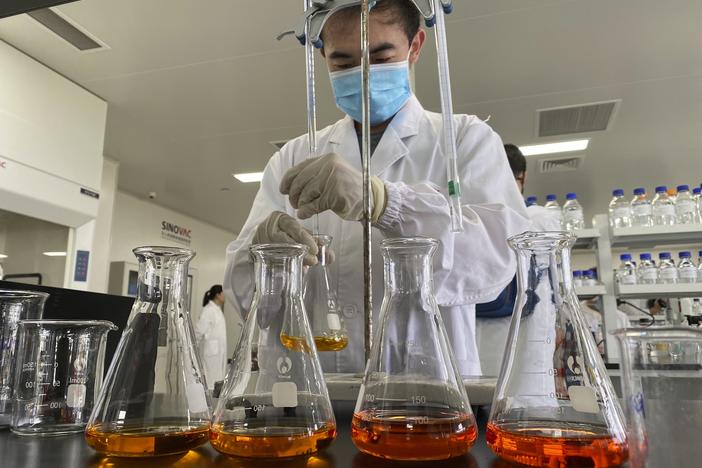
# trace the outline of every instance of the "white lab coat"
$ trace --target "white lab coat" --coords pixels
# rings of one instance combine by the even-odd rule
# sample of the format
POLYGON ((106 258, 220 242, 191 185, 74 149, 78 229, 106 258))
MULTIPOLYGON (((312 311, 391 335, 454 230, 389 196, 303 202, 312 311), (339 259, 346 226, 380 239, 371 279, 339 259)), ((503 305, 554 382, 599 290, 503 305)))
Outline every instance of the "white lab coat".
MULTIPOLYGON (((483 375, 490 376, 498 376, 505 351, 512 316, 498 318, 478 318, 476 325, 476 338, 483 375)), ((531 225, 530 229, 537 232, 550 231, 561 231, 560 217, 551 210, 539 205, 532 205, 526 208, 531 225)))
MULTIPOLYGON (((382 260, 379 247, 380 240, 387 237, 414 236, 434 237, 440 241, 434 264, 434 283, 437 300, 462 375, 481 375, 475 339, 475 303, 492 300, 511 280, 517 266, 505 239, 528 228, 525 208, 509 169, 501 140, 489 126, 475 116, 455 115, 465 232, 456 235, 450 231, 449 207, 443 192, 446 185, 446 164, 440 145, 441 115, 424 110, 413 96, 394 118, 384 133, 371 159, 371 173, 386 182, 388 198, 386 210, 374 227, 372 255, 373 269, 374 324, 378 325, 378 315, 383 295, 382 260)), ((350 338, 348 346, 343 351, 319 353, 326 372, 362 372, 365 364, 364 350, 362 227, 360 223, 345 221, 330 211, 319 215, 320 231, 333 237, 332 247, 337 259, 331 266, 333 278, 344 278, 337 285, 338 299, 350 338)), ((228 246, 224 286, 227 297, 244 315, 251 303, 253 288, 253 270, 248 250, 256 228, 275 209, 295 216, 295 211, 279 190, 279 183, 285 171, 308 158, 307 134, 287 143, 267 164, 261 185, 248 218, 237 239, 228 246)), ((319 155, 335 152, 360 171, 361 161, 358 138, 351 118, 347 117, 318 132, 319 155)), ((313 218, 302 223, 312 231, 313 218)))
POLYGON ((195 331, 198 347, 203 364, 207 383, 210 389, 214 388, 215 382, 224 380, 227 364, 227 342, 226 323, 224 315, 220 307, 211 300, 203 309, 199 319, 195 327, 195 331))

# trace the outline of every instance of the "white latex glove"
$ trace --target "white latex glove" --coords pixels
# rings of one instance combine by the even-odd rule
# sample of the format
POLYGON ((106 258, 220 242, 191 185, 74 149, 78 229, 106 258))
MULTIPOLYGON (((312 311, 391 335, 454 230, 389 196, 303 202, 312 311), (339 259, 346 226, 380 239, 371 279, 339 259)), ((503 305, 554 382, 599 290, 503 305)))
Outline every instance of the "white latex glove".
MULTIPOLYGON (((330 209, 343 219, 353 221, 360 221, 363 217, 363 203, 362 174, 347 163, 343 158, 336 154, 331 153, 324 156, 308 159, 285 172, 280 184, 280 193, 288 195, 291 205, 298 210, 297 214, 300 219, 305 219, 330 209)), ((372 212, 371 221, 375 223, 385 210, 385 184, 374 175, 371 179, 371 198, 372 212)))
POLYGON ((317 256, 318 250, 318 246, 311 234, 294 218, 285 213, 278 211, 274 211, 258 226, 252 240, 252 245, 272 243, 280 243, 301 244, 307 246, 309 250, 305 256, 303 261, 304 265, 312 266, 318 263, 317 256))

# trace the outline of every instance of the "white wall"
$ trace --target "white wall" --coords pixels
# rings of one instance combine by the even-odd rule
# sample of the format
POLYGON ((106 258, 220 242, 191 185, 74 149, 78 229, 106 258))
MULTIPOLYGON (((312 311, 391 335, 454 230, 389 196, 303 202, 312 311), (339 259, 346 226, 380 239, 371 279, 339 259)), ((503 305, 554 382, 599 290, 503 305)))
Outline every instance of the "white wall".
POLYGON ((117 189, 119 166, 118 162, 109 158, 105 157, 103 161, 102 177, 98 210, 98 214, 95 225, 93 247, 91 254, 88 283, 90 291, 101 292, 107 292, 111 241, 115 200, 117 189))
MULTIPOLYGON (((214 284, 222 284, 225 264, 225 250, 228 243, 235 238, 235 234, 123 192, 117 191, 115 198, 111 238, 110 261, 124 261, 136 263, 136 259, 132 252, 133 248, 146 245, 160 245, 185 247, 185 245, 161 237, 161 224, 163 220, 192 230, 190 247, 197 255, 190 264, 197 270, 197 281, 195 288, 193 303, 193 320, 199 318, 201 302, 206 290, 214 284)), ((226 311, 225 316, 227 320, 229 355, 233 352, 235 338, 240 334, 241 320, 226 311)))

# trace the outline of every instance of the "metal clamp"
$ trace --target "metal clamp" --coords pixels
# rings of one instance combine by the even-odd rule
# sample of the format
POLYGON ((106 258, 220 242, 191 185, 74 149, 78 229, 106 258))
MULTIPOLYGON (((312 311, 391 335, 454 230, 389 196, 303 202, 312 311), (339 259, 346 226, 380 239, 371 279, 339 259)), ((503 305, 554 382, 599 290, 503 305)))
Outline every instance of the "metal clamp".
MULTIPOLYGON (((339 10, 361 4, 361 0, 312 0, 312 6, 307 9, 292 29, 281 32, 275 39, 280 40, 286 36, 290 35, 294 35, 303 46, 308 39, 315 48, 323 48, 323 43, 321 36, 322 30, 328 18, 339 10), (307 22, 309 24, 308 30, 309 39, 305 32, 307 22)), ((416 6, 423 18, 427 27, 433 27, 435 23, 435 15, 432 4, 432 0, 409 0, 416 6)), ((450 14, 453 10, 453 0, 440 0, 443 9, 445 14, 450 14)), ((371 8, 376 4, 377 0, 371 0, 371 8)))

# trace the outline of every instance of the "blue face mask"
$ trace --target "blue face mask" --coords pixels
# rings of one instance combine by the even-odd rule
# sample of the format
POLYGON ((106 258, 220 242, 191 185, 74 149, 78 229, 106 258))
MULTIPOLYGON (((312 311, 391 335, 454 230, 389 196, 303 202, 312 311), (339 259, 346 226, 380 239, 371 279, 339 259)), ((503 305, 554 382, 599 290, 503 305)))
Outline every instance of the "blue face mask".
MULTIPOLYGON (((370 119, 371 125, 378 125, 392 118, 402 107, 412 95, 409 79, 409 69, 408 60, 385 64, 370 65, 370 119)), ((330 73, 331 82, 337 106, 342 111, 358 122, 362 122, 361 99, 361 66, 350 69, 330 73)))

